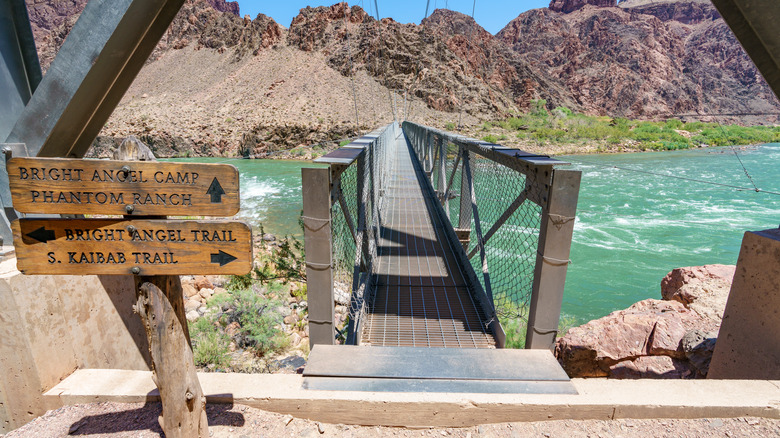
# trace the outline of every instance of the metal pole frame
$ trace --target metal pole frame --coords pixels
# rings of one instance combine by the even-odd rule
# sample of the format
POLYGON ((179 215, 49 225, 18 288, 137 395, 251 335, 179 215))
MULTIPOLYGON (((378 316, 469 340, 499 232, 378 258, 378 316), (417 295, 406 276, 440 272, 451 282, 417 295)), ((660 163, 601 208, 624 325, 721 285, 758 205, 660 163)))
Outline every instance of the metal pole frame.
POLYGON ((549 188, 547 205, 543 207, 532 291, 530 301, 526 340, 526 349, 552 349, 557 337, 566 275, 568 267, 581 177, 581 171, 560 169, 553 170, 552 183, 549 188))
POLYGON ((309 339, 311 349, 317 344, 333 345, 335 341, 334 332, 334 292, 332 244, 331 191, 331 168, 302 168, 302 179, 304 241, 306 265, 309 323, 309 339))

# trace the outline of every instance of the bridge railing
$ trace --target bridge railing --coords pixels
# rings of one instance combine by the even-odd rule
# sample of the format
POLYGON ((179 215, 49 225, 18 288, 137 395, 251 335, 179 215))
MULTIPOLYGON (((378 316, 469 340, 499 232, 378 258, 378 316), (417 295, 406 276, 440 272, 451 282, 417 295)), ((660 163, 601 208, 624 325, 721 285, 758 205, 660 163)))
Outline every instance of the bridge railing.
MULTIPOLYGON (((501 146, 405 121, 403 129, 440 203, 440 213, 451 222, 450 239, 460 241, 461 245, 456 245, 456 255, 465 267, 473 267, 468 273, 482 299, 503 324, 511 318, 527 318, 526 348, 550 348, 556 338, 581 176, 580 171, 555 168, 567 163, 548 157, 501 146)), ((502 330, 495 331, 500 345, 504 343, 502 330)))
POLYGON ((377 253, 379 215, 383 198, 386 177, 392 173, 387 148, 400 129, 396 123, 390 123, 314 161, 329 166, 320 168, 302 168, 303 214, 309 317, 310 344, 335 344, 337 337, 350 336, 344 342, 355 344, 360 322, 365 310, 365 296, 368 290, 372 265, 377 253), (346 321, 338 321, 335 315, 335 301, 347 306, 346 321))

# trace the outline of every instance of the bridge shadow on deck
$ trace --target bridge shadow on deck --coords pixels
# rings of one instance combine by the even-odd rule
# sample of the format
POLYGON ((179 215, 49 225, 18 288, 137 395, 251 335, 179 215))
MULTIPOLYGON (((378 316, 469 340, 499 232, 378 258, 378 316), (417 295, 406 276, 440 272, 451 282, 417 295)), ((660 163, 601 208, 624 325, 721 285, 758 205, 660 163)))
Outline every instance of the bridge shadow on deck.
POLYGON ((404 136, 394 142, 394 149, 389 152, 394 158, 394 171, 386 189, 380 227, 380 241, 377 250, 378 256, 372 274, 375 287, 368 301, 367 315, 362 330, 361 344, 384 346, 412 346, 478 348, 494 348, 496 343, 487 323, 484 311, 472 295, 443 227, 447 226, 438 215, 434 202, 438 202, 431 190, 426 177, 404 136))

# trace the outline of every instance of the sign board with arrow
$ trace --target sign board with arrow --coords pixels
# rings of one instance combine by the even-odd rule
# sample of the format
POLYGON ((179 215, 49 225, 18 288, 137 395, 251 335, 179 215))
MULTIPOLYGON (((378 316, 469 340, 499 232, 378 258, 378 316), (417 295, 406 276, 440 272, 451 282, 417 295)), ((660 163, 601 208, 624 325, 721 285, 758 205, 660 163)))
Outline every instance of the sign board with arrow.
POLYGON ((14 207, 20 213, 91 214, 144 216, 155 215, 180 216, 232 216, 238 212, 240 204, 238 171, 233 165, 223 164, 123 161, 47 158, 10 158, 7 166, 14 207))
POLYGON ((211 275, 243 275, 251 270, 253 261, 251 229, 245 223, 229 221, 89 219, 21 219, 13 223, 18 270, 25 274, 70 275, 131 274, 148 276, 190 274, 211 275))

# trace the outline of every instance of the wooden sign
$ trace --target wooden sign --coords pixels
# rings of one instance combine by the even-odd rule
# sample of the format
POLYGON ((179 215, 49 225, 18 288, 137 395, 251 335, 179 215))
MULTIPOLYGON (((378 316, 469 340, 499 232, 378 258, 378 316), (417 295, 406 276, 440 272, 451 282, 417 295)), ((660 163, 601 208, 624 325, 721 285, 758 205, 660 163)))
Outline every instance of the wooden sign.
POLYGON ((204 221, 96 219, 20 219, 12 223, 17 260, 17 269, 24 274, 69 275, 113 274, 160 275, 177 275, 192 274, 209 275, 246 274, 251 270, 253 261, 251 228, 244 223, 232 221, 204 221))
POLYGON ((46 158, 20 158, 10 158, 7 167, 14 207, 18 211, 24 213, 91 214, 116 215, 225 216, 232 216, 238 212, 240 203, 238 171, 233 165, 222 164, 123 161, 46 158))

